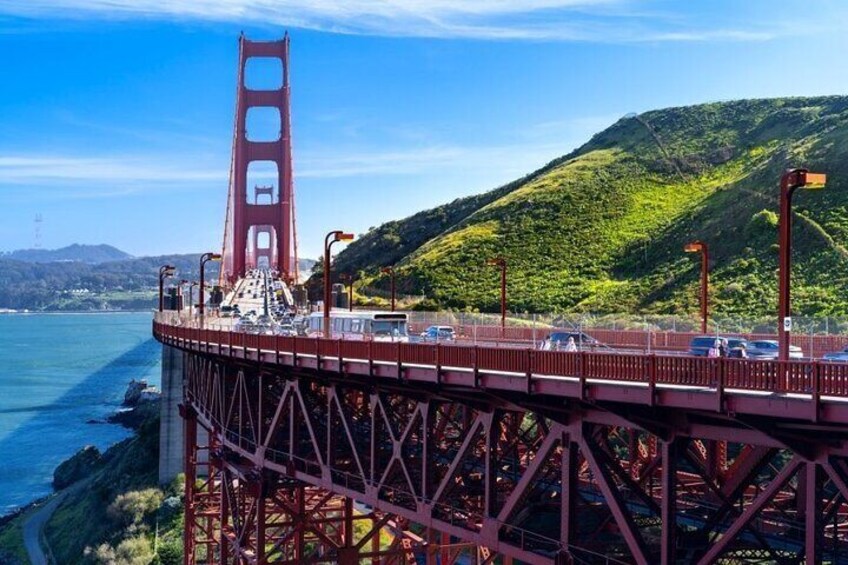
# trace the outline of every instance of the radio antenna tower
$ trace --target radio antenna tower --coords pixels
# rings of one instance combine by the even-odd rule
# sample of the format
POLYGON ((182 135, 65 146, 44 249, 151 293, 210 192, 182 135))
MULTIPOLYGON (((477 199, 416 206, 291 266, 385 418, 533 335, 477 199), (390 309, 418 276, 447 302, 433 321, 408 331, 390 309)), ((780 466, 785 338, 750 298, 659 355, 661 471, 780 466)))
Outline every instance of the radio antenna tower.
POLYGON ((36 213, 34 221, 34 249, 42 249, 42 229, 43 219, 41 213, 36 213))

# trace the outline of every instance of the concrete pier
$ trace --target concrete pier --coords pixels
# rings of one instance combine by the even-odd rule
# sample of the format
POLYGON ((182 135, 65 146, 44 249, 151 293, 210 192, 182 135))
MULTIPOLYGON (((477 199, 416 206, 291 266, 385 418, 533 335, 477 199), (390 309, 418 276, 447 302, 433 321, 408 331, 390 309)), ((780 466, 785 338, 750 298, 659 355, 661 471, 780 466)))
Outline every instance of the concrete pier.
POLYGON ((183 353, 178 349, 163 344, 162 349, 162 356, 160 424, 159 482, 164 485, 169 483, 180 473, 184 471, 184 443, 183 422, 180 416, 178 407, 182 400, 183 388, 183 353))

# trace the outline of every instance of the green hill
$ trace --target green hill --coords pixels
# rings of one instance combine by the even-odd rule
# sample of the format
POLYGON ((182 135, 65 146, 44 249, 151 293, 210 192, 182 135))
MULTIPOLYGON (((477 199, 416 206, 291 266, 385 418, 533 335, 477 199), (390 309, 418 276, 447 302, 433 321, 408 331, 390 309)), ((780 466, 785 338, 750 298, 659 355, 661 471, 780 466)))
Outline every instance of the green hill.
POLYGON ((571 311, 677 313, 697 311, 698 262, 681 251, 685 242, 700 238, 710 244, 712 256, 712 299, 716 315, 772 315, 776 308, 778 178, 788 166, 803 166, 829 174, 828 188, 816 193, 798 193, 795 199, 794 268, 794 310, 799 314, 848 315, 848 303, 844 299, 848 278, 848 96, 734 101, 660 110, 623 118, 575 151, 514 182, 483 195, 462 199, 371 230, 338 255, 335 272, 361 272, 364 286, 387 288, 387 282, 378 267, 395 264, 401 292, 431 297, 439 307, 496 310, 498 302, 498 273, 483 262, 502 253, 508 260, 510 305, 513 311, 571 311))

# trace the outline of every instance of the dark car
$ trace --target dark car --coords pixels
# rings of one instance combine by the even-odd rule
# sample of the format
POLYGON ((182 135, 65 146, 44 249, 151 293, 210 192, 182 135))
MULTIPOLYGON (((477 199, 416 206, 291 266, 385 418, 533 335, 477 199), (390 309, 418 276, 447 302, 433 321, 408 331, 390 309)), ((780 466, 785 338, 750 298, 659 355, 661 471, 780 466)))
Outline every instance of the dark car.
POLYGON ((582 332, 557 331, 550 334, 543 343, 543 349, 556 350, 562 350, 566 348, 569 338, 573 339, 575 344, 578 348, 595 347, 601 345, 598 340, 582 332))
POLYGON ((739 348, 744 344, 747 348, 748 342, 744 338, 723 336, 699 336, 692 339, 690 343, 688 354, 693 356, 704 357, 708 356, 709 350, 714 347, 716 340, 721 339, 727 340, 728 354, 735 349, 739 348))

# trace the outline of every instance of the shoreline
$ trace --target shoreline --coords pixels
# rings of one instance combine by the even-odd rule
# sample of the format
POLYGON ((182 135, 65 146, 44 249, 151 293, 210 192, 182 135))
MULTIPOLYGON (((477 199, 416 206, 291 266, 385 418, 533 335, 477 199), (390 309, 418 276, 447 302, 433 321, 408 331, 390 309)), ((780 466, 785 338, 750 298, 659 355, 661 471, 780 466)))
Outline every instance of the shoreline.
POLYGON ((152 309, 143 309, 133 310, 129 309, 125 310, 70 310, 66 311, 62 310, 30 311, 0 311, 0 316, 5 315, 38 315, 81 314, 123 314, 146 313, 154 314, 155 310, 151 308, 152 309))
MULTIPOLYGON (((102 420, 85 422, 89 425, 112 425, 121 427, 132 432, 131 437, 136 434, 143 419, 150 415, 148 406, 154 406, 153 411, 158 412, 160 399, 154 401, 142 403, 131 406, 122 405, 102 420)), ((53 486, 53 491, 4 513, 0 513, 0 528, 33 509, 42 505, 85 479, 83 478, 63 488, 58 489, 53 486)), ((87 446, 83 446, 73 454, 56 465, 53 470, 54 474, 59 467, 79 454, 87 446)), ((115 446, 126 440, 125 438, 103 448, 102 454, 106 453, 115 446)))

